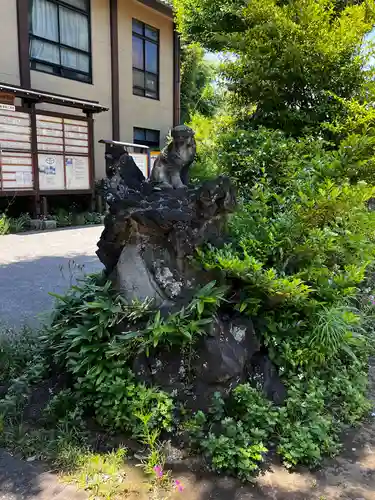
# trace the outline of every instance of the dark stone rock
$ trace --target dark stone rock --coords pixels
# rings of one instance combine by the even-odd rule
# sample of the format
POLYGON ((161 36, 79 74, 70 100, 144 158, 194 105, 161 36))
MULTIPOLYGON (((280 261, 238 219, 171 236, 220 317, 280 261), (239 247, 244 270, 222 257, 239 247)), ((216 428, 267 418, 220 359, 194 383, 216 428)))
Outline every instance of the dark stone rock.
POLYGON ((7 393, 10 386, 10 384, 6 384, 4 385, 0 385, 0 398, 5 397, 7 393))
POLYGON ((367 202, 368 209, 371 211, 375 211, 375 198, 370 198, 367 202))
POLYGON ((43 381, 39 385, 32 388, 28 401, 23 411, 23 417, 26 421, 35 422, 41 422, 43 417, 43 412, 46 407, 55 394, 59 393, 63 388, 67 386, 67 376, 63 374, 55 375, 48 379, 43 381))
POLYGON ((238 316, 238 317, 231 319, 229 323, 229 330, 231 334, 238 343, 245 349, 246 353, 247 359, 251 359, 253 355, 259 352, 261 346, 259 340, 256 335, 252 320, 249 318, 238 316))
POLYGON ((205 183, 201 186, 189 189, 153 188, 150 192, 148 182, 143 182, 138 186, 139 191, 130 190, 120 175, 116 174, 108 181, 107 191, 110 213, 105 220, 105 227, 98 245, 98 257, 105 266, 107 275, 111 278, 115 286, 128 299, 152 297, 159 306, 167 299, 176 300, 184 291, 205 283, 208 276, 206 272, 193 266, 189 257, 195 256, 196 248, 205 243, 214 243, 222 232, 226 214, 233 210, 236 202, 234 190, 229 180, 224 177, 205 183), (119 182, 122 187, 117 189, 113 182, 119 182))
POLYGON ((242 379, 245 372, 245 368, 247 360, 247 354, 245 349, 233 336, 230 330, 228 323, 222 321, 215 317, 210 327, 208 335, 203 338, 197 361, 194 368, 197 378, 203 381, 207 384, 226 384, 232 381, 238 381, 242 379))
MULTIPOLYGON (((225 177, 210 180, 199 186, 187 188, 182 181, 187 179, 187 172, 182 170, 188 168, 195 154, 195 148, 191 129, 183 127, 178 129, 173 137, 174 142, 160 157, 150 181, 145 180, 129 155, 122 154, 109 172, 104 187, 106 200, 110 208, 110 213, 105 219, 105 227, 98 245, 97 255, 105 267, 106 275, 127 300, 152 298, 165 318, 191 300, 196 289, 214 280, 220 283, 224 280, 219 271, 207 272, 194 262, 197 248, 207 243, 216 244, 221 241, 227 214, 235 208, 236 202, 235 191, 229 179, 225 177)), ((193 347, 193 352, 182 352, 178 349, 167 350, 159 346, 150 356, 140 355, 133 360, 133 370, 139 380, 160 387, 194 410, 208 408, 214 393, 218 392, 225 398, 235 386, 248 380, 249 375, 262 380, 262 387, 266 395, 278 403, 285 397, 285 390, 271 362, 260 355, 261 347, 250 319, 240 316, 226 317, 219 313, 213 319, 205 334, 193 347)))
POLYGON ((228 396, 231 390, 248 379, 249 370, 251 370, 253 357, 260 351, 260 345, 255 333, 251 320, 247 318, 238 317, 234 319, 215 317, 207 333, 195 347, 191 355, 184 353, 177 349, 152 353, 148 358, 143 353, 135 359, 133 365, 133 371, 139 380, 148 384, 156 385, 172 395, 177 400, 182 402, 189 408, 195 411, 209 409, 214 392, 219 392, 224 398, 228 396))
POLYGON ((259 353, 252 358, 251 363, 251 377, 263 391, 267 398, 274 402, 277 406, 283 404, 287 396, 287 391, 279 376, 276 368, 270 360, 267 355, 259 353))
POLYGON ((145 353, 140 353, 134 360, 132 369, 138 380, 146 384, 150 384, 152 381, 151 371, 149 363, 149 359, 145 353))

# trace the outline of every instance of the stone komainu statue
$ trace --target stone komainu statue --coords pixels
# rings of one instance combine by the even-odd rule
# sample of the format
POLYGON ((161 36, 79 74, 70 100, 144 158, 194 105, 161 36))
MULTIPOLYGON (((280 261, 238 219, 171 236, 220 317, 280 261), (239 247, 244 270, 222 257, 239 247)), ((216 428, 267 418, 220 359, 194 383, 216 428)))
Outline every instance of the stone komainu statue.
POLYGON ((196 153, 196 144, 194 136, 194 131, 189 127, 182 125, 174 127, 171 132, 172 140, 162 151, 155 161, 153 166, 150 181, 159 183, 165 187, 173 188, 177 189, 188 185, 188 173, 190 165, 193 163, 196 153))

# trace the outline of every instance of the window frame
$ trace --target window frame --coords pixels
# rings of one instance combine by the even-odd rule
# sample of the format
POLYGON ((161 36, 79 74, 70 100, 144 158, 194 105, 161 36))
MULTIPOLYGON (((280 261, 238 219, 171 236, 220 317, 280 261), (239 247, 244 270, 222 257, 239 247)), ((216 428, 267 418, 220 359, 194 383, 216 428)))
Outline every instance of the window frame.
POLYGON ((136 18, 132 18, 132 83, 133 95, 154 100, 160 100, 160 29, 150 25, 136 18), (153 43, 157 48, 157 74, 146 70, 146 42, 153 43), (133 53, 134 48, 133 43, 133 36, 141 40, 142 40, 143 56, 143 61, 144 69, 142 70, 134 66, 133 61, 133 53), (157 86, 156 97, 146 95, 147 90, 146 85, 146 75, 149 74, 156 78, 157 86), (144 74, 144 87, 134 85, 134 70, 144 74), (157 32, 157 40, 151 38, 146 35, 146 29, 148 28, 157 32), (142 34, 135 31, 133 27, 134 21, 142 26, 142 34), (143 95, 139 94, 134 90, 142 91, 143 95))
POLYGON ((51 75, 88 84, 93 84, 92 71, 93 64, 92 59, 92 43, 91 0, 86 0, 87 10, 85 11, 63 0, 49 0, 47 1, 57 6, 58 37, 59 41, 55 41, 36 35, 32 33, 32 17, 33 0, 29 0, 29 53, 30 69, 51 75), (87 17, 88 27, 88 51, 67 45, 60 41, 60 6, 87 17), (60 64, 36 58, 31 56, 30 51, 31 43, 33 39, 48 43, 59 48, 59 54, 60 64), (61 48, 75 51, 78 53, 88 56, 89 60, 89 72, 82 71, 78 69, 70 68, 61 64, 61 48), (49 67, 53 71, 48 71, 37 67, 37 65, 49 67), (76 76, 81 75, 87 77, 87 79, 82 79, 76 76))
POLYGON ((160 149, 160 130, 134 126, 133 129, 133 143, 137 145, 137 140, 139 145, 144 145, 149 147, 151 152, 152 151, 159 151, 160 149), (147 141, 146 136, 147 138, 147 132, 153 132, 158 134, 158 144, 157 146, 151 145, 150 144, 155 141, 147 141), (136 130, 141 131, 144 133, 145 139, 139 140, 135 138, 135 134, 136 130))

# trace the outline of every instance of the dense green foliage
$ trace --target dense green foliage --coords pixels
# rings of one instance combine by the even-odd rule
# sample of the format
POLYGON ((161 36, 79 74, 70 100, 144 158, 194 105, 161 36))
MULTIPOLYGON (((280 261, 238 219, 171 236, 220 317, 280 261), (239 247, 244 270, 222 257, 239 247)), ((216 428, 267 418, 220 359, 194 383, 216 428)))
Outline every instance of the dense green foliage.
POLYGON ((232 473, 243 479, 249 479, 261 465, 270 446, 281 456, 286 466, 291 467, 300 464, 311 466, 319 464, 324 456, 336 454, 340 447, 340 433, 346 424, 356 424, 371 407, 365 396, 367 383, 366 370, 366 361, 361 365, 356 365, 349 368, 339 361, 336 366, 337 372, 332 376, 332 370, 319 370, 312 376, 301 373, 289 381, 288 396, 285 406, 278 408, 268 401, 257 388, 248 384, 240 385, 234 390, 229 400, 225 402, 218 396, 208 414, 199 411, 187 424, 187 428, 191 434, 193 443, 206 457, 214 470, 232 473))
MULTIPOLYGON (((41 218, 40 222, 45 221, 56 221, 56 226, 61 227, 102 224, 102 215, 97 212, 89 212, 77 213, 69 212, 63 209, 59 209, 55 215, 48 215, 41 218)), ((10 217, 5 213, 0 213, 0 235, 5 235, 15 233, 19 233, 31 230, 31 218, 30 214, 23 214, 18 217, 10 217)))
POLYGON ((371 28, 374 21, 373 2, 361 2, 357 5, 350 5, 356 2, 346 2, 346 6, 333 0, 254 0, 250 2, 243 0, 223 0, 217 9, 217 2, 210 0, 175 0, 178 25, 184 39, 201 43, 206 49, 228 51, 237 55, 231 63, 225 64, 222 69, 232 91, 232 98, 237 110, 245 117, 247 125, 252 127, 262 125, 298 135, 307 127, 318 134, 320 124, 336 117, 342 110, 331 94, 344 98, 352 98, 367 76, 363 70, 365 59, 359 52, 363 37, 371 28))
POLYGON ((287 465, 317 465, 323 456, 337 451, 341 426, 358 422, 367 413, 366 386, 368 359, 374 344, 373 326, 374 308, 372 275, 375 255, 375 213, 371 210, 375 194, 374 169, 374 92, 372 69, 368 65, 371 49, 364 50, 364 38, 374 24, 374 5, 367 1, 299 0, 272 0, 260 1, 226 0, 219 5, 211 0, 175 0, 179 28, 185 41, 195 40, 208 50, 228 51, 235 55, 220 68, 230 91, 230 103, 217 121, 194 116, 199 131, 198 142, 209 160, 206 172, 201 157, 196 168, 202 168, 205 176, 226 172, 236 184, 239 192, 239 209, 229 222, 230 243, 222 247, 200 249, 199 259, 206 268, 220 270, 232 285, 231 302, 233 308, 252 317, 262 341, 288 389, 288 397, 282 409, 273 408, 250 385, 236 389, 229 401, 207 415, 198 414, 191 424, 200 447, 215 468, 247 478, 263 459, 264 451, 272 443, 287 465), (247 398, 248 404, 242 407, 237 404, 239 396, 247 398))
POLYGON ((139 417, 149 416, 148 424, 151 429, 172 430, 172 414, 174 406, 168 395, 154 388, 147 387, 136 381, 131 370, 134 358, 139 354, 144 353, 148 354, 157 347, 177 346, 181 348, 196 341, 205 332, 204 328, 225 296, 226 288, 218 287, 211 283, 197 290, 189 305, 166 318, 161 317, 160 312, 155 310, 150 301, 128 303, 111 289, 110 282, 102 283, 101 277, 93 276, 83 281, 80 286, 74 286, 66 296, 58 296, 60 303, 56 309, 52 326, 44 339, 49 355, 60 369, 72 375, 75 388, 87 408, 91 408, 99 422, 109 428, 130 432, 135 436, 140 436, 143 427, 139 417))
POLYGON ((182 45, 181 50, 181 122, 188 122, 194 113, 199 113, 205 116, 214 116, 220 103, 220 93, 215 87, 214 80, 217 73, 217 68, 215 64, 208 61, 205 58, 204 50, 197 44, 182 45))
POLYGON ((28 230, 30 226, 30 217, 28 214, 24 214, 19 217, 15 218, 9 217, 5 213, 1 214, 0 212, 0 235, 4 235, 12 233, 17 233, 28 230))

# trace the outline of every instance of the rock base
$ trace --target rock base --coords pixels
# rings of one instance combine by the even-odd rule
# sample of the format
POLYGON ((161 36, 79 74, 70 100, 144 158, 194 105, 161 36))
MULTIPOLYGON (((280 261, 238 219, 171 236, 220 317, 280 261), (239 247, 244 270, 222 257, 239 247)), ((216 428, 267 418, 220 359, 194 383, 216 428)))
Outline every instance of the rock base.
POLYGON ((286 396, 286 390, 279 377, 275 368, 267 356, 261 353, 261 345, 256 336, 251 320, 239 317, 234 319, 222 319, 215 317, 207 335, 194 347, 193 351, 183 352, 176 350, 155 353, 148 357, 144 354, 137 357, 133 365, 133 371, 138 379, 147 384, 159 387, 194 411, 200 410, 207 411, 211 403, 214 393, 218 392, 225 399, 237 385, 248 381, 261 389, 268 398, 276 404, 282 404, 286 396))
MULTIPOLYGON (((111 210, 105 219, 105 227, 98 245, 97 255, 105 267, 108 278, 127 301, 153 299, 154 305, 159 307, 164 317, 190 300, 196 289, 215 279, 220 281, 221 276, 212 275, 193 262, 197 249, 204 244, 218 245, 222 237, 226 217, 236 206, 235 192, 229 178, 221 177, 192 188, 182 187, 177 189, 162 187, 144 180, 135 170, 131 157, 125 156, 118 169, 114 169, 106 185, 106 199, 111 210)), ((219 392, 224 398, 237 385, 252 378, 259 383, 268 397, 279 404, 285 396, 285 390, 274 368, 266 356, 261 354, 261 345, 257 338, 251 321, 245 317, 228 318, 219 313, 212 320, 206 335, 184 352, 177 350, 167 351, 159 349, 148 357, 144 353, 134 360, 133 370, 139 380, 161 388, 192 409, 207 409, 214 393, 219 392)))

